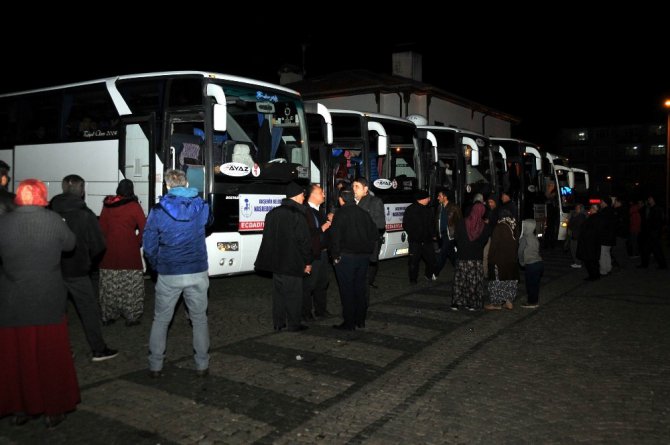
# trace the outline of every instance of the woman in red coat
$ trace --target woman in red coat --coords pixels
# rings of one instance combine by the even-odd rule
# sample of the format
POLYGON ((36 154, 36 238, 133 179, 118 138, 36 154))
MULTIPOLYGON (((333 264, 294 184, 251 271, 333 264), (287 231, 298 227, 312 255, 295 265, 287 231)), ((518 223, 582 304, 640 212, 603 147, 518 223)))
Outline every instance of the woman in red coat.
POLYGON ((133 181, 124 178, 119 184, 115 196, 107 196, 104 200, 99 222, 106 241, 107 250, 100 266, 100 302, 103 324, 107 325, 112 323, 121 316, 125 318, 127 326, 138 325, 144 309, 144 290, 143 267, 140 250, 146 218, 134 192, 133 181))

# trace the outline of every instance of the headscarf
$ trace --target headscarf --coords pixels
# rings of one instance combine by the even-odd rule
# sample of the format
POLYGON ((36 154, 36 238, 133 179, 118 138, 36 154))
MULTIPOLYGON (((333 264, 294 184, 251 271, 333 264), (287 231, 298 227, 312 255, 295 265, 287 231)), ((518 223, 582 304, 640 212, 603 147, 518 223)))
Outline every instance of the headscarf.
POLYGON ((473 206, 469 214, 465 219, 465 223, 467 235, 469 240, 472 241, 476 240, 481 234, 485 226, 485 222, 482 218, 486 210, 484 206, 481 202, 476 202, 473 206))
POLYGON ((14 201, 18 206, 40 206, 44 207, 48 205, 48 201, 47 198, 48 194, 46 185, 42 182, 36 179, 26 179, 19 184, 14 201))
POLYGON ((503 216, 498 220, 498 224, 503 224, 507 225, 510 229, 512 234, 513 239, 517 239, 515 235, 515 230, 517 223, 515 219, 509 216, 503 216))

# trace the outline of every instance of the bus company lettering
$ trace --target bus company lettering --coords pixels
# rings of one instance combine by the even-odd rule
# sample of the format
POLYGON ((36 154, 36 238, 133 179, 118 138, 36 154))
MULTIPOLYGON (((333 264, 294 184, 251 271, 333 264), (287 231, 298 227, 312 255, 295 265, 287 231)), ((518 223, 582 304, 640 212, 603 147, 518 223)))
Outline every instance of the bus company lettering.
POLYGON ((239 230, 242 231, 252 231, 257 230, 259 231, 263 230, 264 226, 264 221, 240 221, 239 224, 239 230))
POLYGON ((236 162, 230 162, 222 165, 220 167, 221 172, 226 175, 235 177, 239 177, 248 175, 251 171, 250 167, 244 164, 236 162))
POLYGON ((86 138, 101 137, 115 137, 119 134, 117 130, 96 130, 92 131, 88 130, 84 130, 82 136, 86 138))
POLYGON ((404 203, 400 204, 385 204, 386 230, 389 231, 397 231, 402 230, 402 222, 405 210, 409 205, 409 203, 404 203))

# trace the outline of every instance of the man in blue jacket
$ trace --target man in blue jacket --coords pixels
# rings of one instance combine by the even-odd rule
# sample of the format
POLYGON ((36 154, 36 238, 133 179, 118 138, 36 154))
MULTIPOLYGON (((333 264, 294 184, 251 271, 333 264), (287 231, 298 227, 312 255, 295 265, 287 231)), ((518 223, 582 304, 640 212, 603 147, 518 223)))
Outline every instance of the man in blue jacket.
POLYGON ((155 309, 149 344, 150 353, 149 357, 150 377, 160 377, 165 356, 167 332, 176 305, 182 292, 192 325, 194 356, 197 376, 208 376, 209 358, 208 352, 210 343, 207 318, 208 265, 205 241, 205 229, 210 217, 209 206, 198 194, 197 189, 188 187, 188 183, 184 172, 180 170, 168 170, 165 174, 165 181, 168 192, 152 210, 148 217, 143 236, 143 245, 145 256, 149 263, 159 274, 155 288, 155 309))

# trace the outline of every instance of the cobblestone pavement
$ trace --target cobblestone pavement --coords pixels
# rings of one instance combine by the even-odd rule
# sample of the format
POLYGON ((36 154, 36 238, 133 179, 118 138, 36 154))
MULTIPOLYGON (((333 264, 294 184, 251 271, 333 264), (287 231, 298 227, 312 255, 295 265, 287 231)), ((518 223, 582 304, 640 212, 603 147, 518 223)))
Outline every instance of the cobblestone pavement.
MULTIPOLYGON (((197 377, 193 369, 190 329, 182 307, 178 309, 168 339, 168 358, 162 379, 150 379, 147 374, 147 344, 153 306, 152 285, 147 281, 147 302, 143 324, 129 328, 120 323, 102 329, 109 345, 122 351, 116 359, 93 364, 74 308, 70 307, 70 332, 83 402, 57 428, 47 431, 40 419, 20 427, 10 426, 7 418, 0 420, 0 444, 243 444, 247 443, 400 444, 490 443, 667 443, 670 436, 670 338, 668 331, 670 289, 667 271, 636 269, 618 272, 596 282, 583 282, 586 272, 569 268, 569 257, 561 251, 544 252, 546 270, 538 310, 519 308, 526 296, 522 284, 515 310, 470 313, 449 311, 452 270, 446 270, 438 281, 409 286, 405 259, 381 262, 378 290, 372 290, 370 314, 367 329, 345 334, 330 328, 339 317, 312 323, 309 330, 299 333, 272 333, 270 279, 253 275, 212 280, 210 298, 211 364, 208 378, 197 377)), ((332 276, 328 308, 338 313, 337 287, 332 276)))

